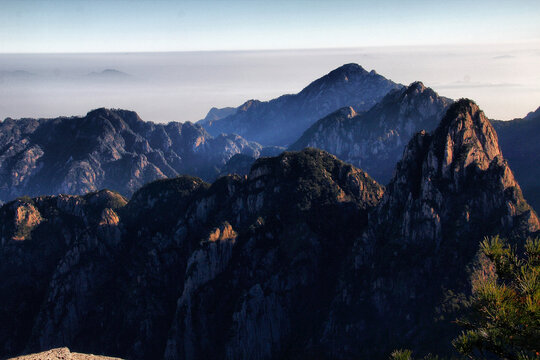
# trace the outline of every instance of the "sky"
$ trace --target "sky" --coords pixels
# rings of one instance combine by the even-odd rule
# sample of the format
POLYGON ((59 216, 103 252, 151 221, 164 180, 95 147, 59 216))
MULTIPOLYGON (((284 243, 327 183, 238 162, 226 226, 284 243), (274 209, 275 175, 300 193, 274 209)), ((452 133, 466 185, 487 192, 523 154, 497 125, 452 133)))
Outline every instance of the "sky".
POLYGON ((174 121, 196 121, 204 117, 211 107, 239 106, 248 99, 268 100, 286 93, 296 93, 311 82, 343 64, 354 62, 402 84, 420 80, 443 95, 453 98, 468 97, 476 101, 490 118, 505 120, 522 117, 540 106, 540 0, 491 1, 381 0, 377 1, 229 0, 198 1, 136 0, 0 0, 0 118, 43 117, 82 115, 98 106, 136 110, 143 119, 161 122, 174 121), (106 69, 116 69, 122 76, 94 76, 106 69))
POLYGON ((331 48, 377 46, 430 45, 476 43, 520 42, 540 39, 540 1, 534 0, 450 0, 446 1, 424 0, 385 0, 373 1, 355 0, 312 1, 302 0, 213 0, 207 1, 129 0, 0 0, 0 53, 167 51, 231 50, 331 48))

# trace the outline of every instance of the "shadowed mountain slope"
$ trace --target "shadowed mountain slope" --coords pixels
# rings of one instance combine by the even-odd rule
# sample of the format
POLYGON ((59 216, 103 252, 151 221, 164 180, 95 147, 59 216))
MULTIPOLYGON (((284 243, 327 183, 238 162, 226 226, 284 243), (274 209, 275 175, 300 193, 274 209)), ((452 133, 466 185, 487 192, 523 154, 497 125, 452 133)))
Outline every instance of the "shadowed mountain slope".
POLYGON ((517 119, 510 121, 492 121, 494 127, 497 131, 501 147, 505 157, 511 166, 521 186, 526 197, 531 205, 536 209, 540 209, 540 107, 535 112, 531 112, 524 119, 517 119))
MULTIPOLYGON (((336 110, 345 106, 352 106, 358 111, 364 111, 369 109, 385 96, 391 90, 403 87, 387 79, 373 71, 369 72, 356 64, 345 64, 310 84, 299 93, 294 95, 285 95, 267 102, 252 100, 248 101, 237 109, 233 114, 223 117, 214 115, 219 114, 217 110, 212 110, 206 118, 198 122, 211 134, 230 133, 238 134, 247 139, 259 142, 264 145, 274 145, 283 146, 293 143, 310 126, 319 119, 336 110)), ((229 110, 224 109, 221 113, 225 113, 229 110)))
POLYGON ((468 292, 468 267, 473 264, 482 237, 497 233, 507 237, 518 247, 523 237, 539 232, 538 218, 526 203, 508 165, 502 157, 494 129, 474 102, 462 99, 450 107, 440 124, 432 133, 420 132, 410 141, 386 190, 364 172, 323 151, 311 148, 256 160, 247 176, 223 176, 211 184, 190 176, 155 181, 139 189, 128 202, 118 194, 107 190, 82 196, 52 196, 18 199, 0 207, 0 293, 4 294, 0 310, 0 357, 64 346, 81 353, 100 353, 133 359, 161 358, 170 359, 314 359, 387 358, 391 350, 404 346, 420 352, 449 351, 449 338, 456 334, 444 304, 447 292, 468 292))
POLYGON ((82 196, 42 197, 11 202, 0 208, 0 275, 4 279, 1 290, 5 297, 1 307, 0 356, 19 353, 24 349, 31 352, 67 345, 75 351, 145 359, 163 355, 167 358, 263 358, 285 352, 301 338, 303 344, 310 335, 309 326, 320 324, 324 318, 312 314, 329 306, 337 272, 355 234, 365 226, 369 209, 376 205, 384 189, 361 171, 324 152, 314 149, 257 160, 246 179, 233 176, 223 177, 210 185, 196 178, 181 177, 153 182, 138 190, 127 205, 121 196, 108 191, 82 196))
POLYGON ((316 147, 327 151, 352 164, 365 170, 378 181, 386 184, 390 179, 396 163, 401 157, 404 147, 414 134, 421 130, 431 131, 438 125, 452 100, 440 96, 430 88, 426 88, 422 83, 416 82, 405 88, 391 91, 378 103, 365 113, 358 113, 351 107, 341 109, 316 122, 293 144, 288 149, 293 150, 299 150, 305 147, 316 147))

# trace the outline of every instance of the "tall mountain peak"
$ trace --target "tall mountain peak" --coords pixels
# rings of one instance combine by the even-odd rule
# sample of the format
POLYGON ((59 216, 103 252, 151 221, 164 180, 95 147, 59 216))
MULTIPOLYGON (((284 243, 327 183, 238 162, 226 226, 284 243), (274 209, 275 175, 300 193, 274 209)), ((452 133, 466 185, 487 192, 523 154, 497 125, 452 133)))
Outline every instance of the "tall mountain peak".
POLYGON ((424 84, 420 81, 415 81, 409 85, 407 89, 407 93, 415 92, 419 92, 420 93, 426 90, 427 89, 424 84))
POLYGON ((366 70, 360 65, 355 63, 348 63, 350 64, 345 64, 331 71, 330 73, 323 77, 323 79, 339 79, 339 77, 345 77, 353 75, 365 75, 370 73, 366 70))
POLYGON ((104 107, 100 107, 102 108, 98 108, 88 111, 87 115, 90 116, 95 116, 106 115, 110 113, 111 111, 108 109, 104 107))
POLYGON ((303 89, 301 93, 308 93, 312 91, 320 91, 321 86, 333 86, 337 83, 344 83, 353 82, 351 83, 362 81, 366 77, 383 77, 375 73, 374 74, 366 70, 358 64, 354 63, 348 63, 350 64, 345 64, 331 71, 324 76, 314 81, 304 89, 303 89))
POLYGON ((348 108, 341 109, 323 118, 310 127, 290 148, 295 151, 305 147, 317 147, 325 150, 365 170, 379 182, 386 183, 391 178, 395 163, 399 160, 404 146, 415 133, 423 129, 431 131, 435 128, 445 113, 452 100, 438 95, 435 91, 426 87, 420 82, 414 82, 406 88, 391 91, 378 103, 366 112, 352 114, 348 108))
POLYGON ((347 63, 337 68, 330 73, 339 72, 349 72, 349 73, 353 72, 362 73, 366 73, 367 71, 360 65, 356 63, 347 63))
POLYGON ((251 100, 240 106, 237 111, 228 116, 210 121, 203 119, 200 123, 214 136, 220 133, 234 133, 267 146, 273 145, 282 146, 290 144, 299 138, 306 129, 318 120, 331 113, 346 106, 351 106, 357 111, 366 111, 379 101, 392 90, 400 89, 404 86, 395 83, 374 72, 369 72, 356 63, 343 65, 311 83, 300 92, 293 95, 285 95, 267 102, 251 100))
POLYGON ((463 216, 467 225, 462 224, 452 231, 458 231, 458 238, 468 228, 472 231, 474 222, 486 222, 488 218, 492 218, 492 227, 483 231, 507 233, 524 229, 528 232, 538 231, 540 226, 537 216, 523 198, 521 189, 501 152, 495 130, 478 105, 467 99, 461 99, 450 107, 437 129, 433 133, 422 132, 416 135, 409 143, 404 152, 402 160, 398 163, 393 179, 387 188, 388 192, 379 209, 379 214, 390 222, 394 222, 392 208, 404 210, 401 206, 410 207, 407 224, 403 223, 400 231, 404 239, 413 238, 417 241, 425 238, 440 244, 441 238, 453 236, 448 232, 442 231, 445 222, 451 223, 457 221, 463 216), (443 199, 454 196, 451 202, 443 199), (414 221, 415 217, 423 221, 414 221), (501 213, 506 214, 501 219, 501 213))
POLYGON ((450 106, 441 124, 433 132, 419 131, 409 142, 380 203, 370 215, 367 231, 356 240, 351 267, 355 270, 344 274, 341 283, 345 285, 339 291, 325 331, 325 343, 338 354, 363 354, 359 358, 380 358, 404 344, 413 344, 420 351, 436 348, 451 350, 447 347, 457 330, 448 323, 432 321, 440 315, 441 304, 448 292, 459 293, 469 291, 467 268, 473 265, 483 237, 499 234, 516 244, 539 231, 540 225, 537 215, 523 198, 521 190, 499 148, 496 134, 489 121, 475 103, 465 98, 450 106), (369 315, 353 315, 356 308, 369 308, 369 315), (378 348, 369 347, 372 343, 385 344, 378 348), (437 340, 430 334, 438 334, 437 340))
POLYGON ((448 111, 434 135, 439 149, 438 157, 442 161, 441 165, 444 170, 451 166, 463 169, 473 163, 483 170, 487 169, 492 161, 498 156, 502 158, 502 153, 498 143, 498 137, 492 125, 485 115, 473 101, 468 99, 461 99, 449 107, 448 111))

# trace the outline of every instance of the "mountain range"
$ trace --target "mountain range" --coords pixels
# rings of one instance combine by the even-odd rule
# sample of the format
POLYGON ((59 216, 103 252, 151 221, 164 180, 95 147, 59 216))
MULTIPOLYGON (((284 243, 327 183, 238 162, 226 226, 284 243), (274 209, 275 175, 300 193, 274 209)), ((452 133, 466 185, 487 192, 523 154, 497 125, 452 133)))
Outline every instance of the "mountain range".
MULTIPOLYGON (((211 109, 205 119, 196 124, 180 123, 158 124, 142 121, 135 112, 112 109, 97 109, 82 117, 47 119, 7 119, 0 124, 0 203, 25 195, 83 194, 105 188, 111 189, 129 197, 144 184, 153 180, 185 174, 197 176, 207 181, 213 181, 219 176, 235 173, 245 175, 257 157, 277 155, 286 148, 275 146, 262 146, 249 137, 222 134, 210 135, 203 126, 210 131, 216 131, 214 124, 231 124, 240 118, 261 129, 255 133, 278 137, 291 126, 299 127, 299 134, 289 146, 289 150, 300 150, 305 147, 315 147, 325 150, 366 171, 379 182, 385 184, 390 180, 395 163, 401 156, 404 146, 418 130, 434 130, 452 100, 441 96, 418 81, 406 87, 394 83, 373 72, 367 72, 357 64, 346 64, 315 81, 297 95, 286 95, 261 105, 256 115, 248 104, 238 108, 211 109), (313 116, 310 120, 291 120, 278 126, 272 127, 291 113, 313 116), (241 162, 237 156, 231 159, 236 153, 243 156, 241 162), (252 123, 253 115, 259 119, 252 123)), ((493 121, 501 140, 502 149, 515 170, 517 176, 533 206, 540 206, 540 192, 535 171, 539 153, 534 149, 539 119, 537 110, 522 121, 518 119, 508 122, 493 121)), ((239 128, 231 125, 230 133, 240 133, 239 128)))
POLYGON ((245 138, 264 145, 285 146, 290 144, 299 138, 306 129, 321 118, 336 110, 345 106, 352 106, 358 111, 368 110, 380 100, 391 90, 404 87, 385 78, 374 71, 369 72, 357 64, 345 64, 313 82, 296 95, 284 95, 267 102, 255 100, 250 100, 238 107, 234 113, 230 113, 231 109, 211 110, 211 114, 199 122, 210 134, 231 133, 240 135, 245 138))
POLYGON ((410 348, 420 355, 431 353, 452 355, 451 341, 457 334, 455 300, 471 292, 471 270, 477 263, 480 244, 485 236, 500 235, 519 248, 527 237, 540 235, 539 217, 524 198, 538 199, 535 178, 540 110, 509 122, 490 121, 473 101, 445 99, 418 81, 404 87, 349 63, 314 82, 300 93, 257 104, 264 117, 250 109, 212 109, 200 124, 185 123, 153 124, 126 110, 95 109, 83 117, 48 119, 7 119, 0 123, 0 199, 7 203, 0 207, 0 358, 68 346, 72 351, 135 359, 319 359, 387 358, 394 349, 410 348), (301 113, 312 102, 318 107, 297 122, 305 128, 292 141, 282 131, 298 126, 284 120, 288 114, 301 113), (240 135, 210 134, 222 120, 225 127, 250 129, 240 135), (269 141, 254 142, 258 128, 269 141))
POLYGON ((441 97, 431 89, 426 87, 420 82, 416 82, 407 87, 394 90, 387 94, 380 102, 364 113, 360 113, 352 107, 345 107, 323 118, 307 129, 299 139, 288 148, 292 150, 299 150, 306 147, 313 147, 323 149, 356 166, 366 171, 378 181, 385 184, 390 180, 394 166, 401 156, 405 145, 416 132, 423 130, 431 131, 437 126, 449 106, 453 101, 445 97, 441 97))
POLYGON ((521 191, 500 151, 495 130, 473 101, 461 100, 449 107, 439 126, 432 133, 420 132, 411 139, 386 190, 366 173, 321 150, 311 149, 258 159, 246 178, 229 174, 210 184, 196 178, 185 176, 155 181, 136 191, 129 202, 119 194, 106 190, 81 196, 64 195, 21 198, 0 207, 0 271, 3 300, 0 310, 0 356, 67 346, 76 351, 131 358, 204 359, 330 358, 345 359, 361 356, 383 357, 396 347, 406 344, 420 351, 448 351, 449 340, 457 331, 450 321, 433 321, 443 303, 444 290, 467 291, 467 266, 471 265, 482 237, 497 233, 516 240, 539 232, 538 218, 522 197, 521 191))
MULTIPOLYGON (((211 136, 200 126, 188 122, 161 124, 142 121, 135 112, 121 110, 97 109, 82 117, 47 119, 25 119, 17 120, 7 119, 0 123, 0 201, 7 201, 23 195, 34 196, 48 194, 82 194, 109 187, 128 197, 148 181, 185 174, 192 174, 207 179, 213 179, 228 159, 239 152, 257 158, 263 149, 259 144, 247 141, 239 136, 227 135, 211 136)), ((268 151, 271 155, 276 151, 269 147, 268 151)))

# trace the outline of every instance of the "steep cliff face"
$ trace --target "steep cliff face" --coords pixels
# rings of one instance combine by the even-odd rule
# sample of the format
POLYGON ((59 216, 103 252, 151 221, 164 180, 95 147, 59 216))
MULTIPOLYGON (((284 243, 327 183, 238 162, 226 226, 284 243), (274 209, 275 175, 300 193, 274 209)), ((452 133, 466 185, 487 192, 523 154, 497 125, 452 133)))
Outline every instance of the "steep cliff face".
POLYGON ((512 238, 522 238, 538 231, 540 227, 537 216, 523 199, 521 190, 501 153, 496 134, 489 121, 472 101, 461 100, 452 105, 434 133, 420 132, 410 141, 382 200, 370 217, 369 229, 355 242, 355 249, 350 261, 351 271, 345 274, 324 332, 323 341, 338 357, 347 358, 352 354, 360 354, 381 356, 395 348, 406 346, 422 351, 444 351, 455 331, 446 321, 439 321, 446 315, 441 311, 447 291, 467 291, 467 266, 471 265, 483 236, 498 234, 512 238), (365 345, 373 343, 382 344, 377 349, 365 345))
POLYGON ((260 156, 261 146, 234 135, 210 136, 202 127, 189 123, 156 124, 142 121, 133 111, 99 109, 88 113, 85 117, 75 118, 6 120, 0 123, 0 200, 5 202, 22 195, 66 194, 82 194, 104 188, 110 188, 129 196, 142 185, 152 180, 184 174, 190 174, 213 180, 228 159, 239 152, 254 157, 260 156))
POLYGON ((198 262, 186 270, 186 282, 196 284, 178 303, 165 354, 167 359, 190 358, 223 358, 236 359, 280 357, 303 348, 322 321, 322 316, 313 314, 328 307, 335 280, 333 274, 341 265, 339 260, 350 245, 351 234, 360 231, 366 223, 367 209, 375 205, 384 190, 361 171, 342 163, 325 153, 315 150, 308 150, 298 154, 286 153, 276 158, 259 159, 252 168, 242 191, 233 191, 229 221, 236 234, 233 242, 230 236, 218 244, 205 245, 197 255, 198 262), (219 250, 223 254, 218 261, 209 262, 219 250), (227 252, 233 247, 232 256, 227 252))
POLYGON ((319 119, 345 106, 352 106, 359 111, 364 111, 369 109, 385 96, 391 90, 403 87, 387 79, 373 71, 369 72, 356 64, 346 64, 310 84, 299 93, 294 95, 285 95, 267 102, 251 100, 239 107, 233 114, 214 120, 210 117, 199 122, 210 134, 231 133, 238 134, 247 139, 259 142, 264 145, 273 145, 284 146, 292 143, 310 126, 319 119))
POLYGON ((316 122, 289 148, 293 150, 299 150, 305 147, 316 147, 327 151, 352 164, 366 171, 378 181, 386 184, 390 179, 396 163, 400 158, 404 147, 414 134, 421 130, 431 131, 436 127, 446 111, 452 100, 440 96, 430 88, 426 88, 422 83, 416 82, 405 88, 391 91, 376 105, 365 113, 358 113, 351 107, 341 109, 316 122))
POLYGON ((540 107, 535 111, 530 113, 522 119, 517 119, 510 121, 492 121, 493 125, 497 132, 501 148, 523 190, 524 194, 528 201, 534 209, 539 210, 540 208, 540 175, 540 168, 538 165, 540 162, 540 107))
POLYGON ((31 199, 20 199, 7 204, 0 209, 0 236, 1 240, 0 253, 0 272, 2 280, 0 287, 3 299, 0 309, 0 321, 2 325, 0 332, 1 355, 14 354, 22 351, 30 338, 39 336, 46 340, 45 348, 53 347, 51 343, 62 343, 71 329, 84 319, 84 315, 92 308, 92 302, 83 297, 66 297, 66 292, 77 295, 86 293, 102 280, 100 265, 109 255, 109 246, 119 241, 120 233, 116 210, 126 204, 126 200, 119 195, 108 191, 102 191, 81 197, 70 196, 42 197, 31 199), (86 273, 74 287, 66 280, 78 276, 80 263, 91 263, 95 271, 86 273), (49 306, 41 308, 45 303, 49 306))
POLYGON ((367 224, 367 211, 377 204, 383 193, 383 188, 361 171, 322 151, 310 149, 299 153, 284 153, 278 157, 258 159, 247 177, 227 176, 209 185, 196 178, 182 177, 154 182, 137 191, 128 204, 117 194, 105 192, 110 201, 91 200, 98 195, 48 197, 11 202, 2 207, 2 232, 1 273, 7 296, 2 308, 2 355, 41 350, 62 345, 83 352, 98 352, 123 357, 145 359, 163 355, 167 358, 266 358, 295 352, 304 347, 324 319, 322 315, 329 306, 338 271, 354 237, 367 224), (27 227, 23 241, 16 237, 21 226, 27 227), (14 280, 21 291, 7 292, 14 280), (25 216, 15 216, 20 207, 25 216), (40 243, 49 251, 41 252, 40 243))

